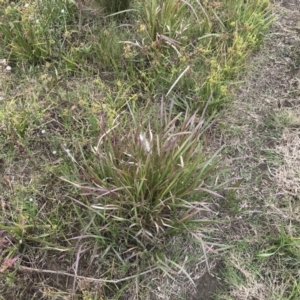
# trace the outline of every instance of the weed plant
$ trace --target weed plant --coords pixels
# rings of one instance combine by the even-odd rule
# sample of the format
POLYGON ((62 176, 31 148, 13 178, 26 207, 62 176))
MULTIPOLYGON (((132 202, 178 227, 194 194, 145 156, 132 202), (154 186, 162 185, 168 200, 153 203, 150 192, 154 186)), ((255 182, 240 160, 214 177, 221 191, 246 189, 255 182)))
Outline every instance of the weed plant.
POLYGON ((26 61, 31 64, 34 64, 48 60, 56 59, 62 56, 62 52, 69 46, 66 41, 68 29, 68 23, 75 21, 73 17, 75 10, 75 5, 68 1, 50 1, 34 1, 27 3, 19 2, 18 4, 10 5, 0 12, 0 30, 3 35, 3 45, 8 47, 9 59, 17 62, 26 61))
MULTIPOLYGON (((71 179, 63 178, 79 190, 81 196, 73 197, 67 197, 73 202, 76 218, 80 224, 81 231, 77 239, 81 240, 86 237, 94 237, 94 242, 98 248, 97 252, 105 253, 105 257, 113 257, 126 267, 126 257, 130 257, 140 269, 141 274, 145 271, 145 261, 149 260, 153 262, 156 267, 161 268, 166 274, 171 275, 163 266, 161 260, 167 259, 175 267, 176 263, 166 256, 166 245, 173 236, 195 230, 202 223, 206 224, 215 222, 201 219, 201 214, 207 211, 204 205, 212 195, 222 197, 216 193, 217 186, 210 187, 217 165, 218 153, 211 157, 207 157, 203 145, 202 138, 211 123, 204 120, 204 112, 200 119, 195 112, 192 116, 188 110, 185 114, 174 115, 172 107, 167 111, 162 103, 161 114, 156 121, 145 122, 146 115, 140 123, 136 115, 126 116, 118 116, 110 127, 106 127, 107 123, 104 116, 101 120, 101 136, 95 146, 91 145, 93 152, 82 151, 83 159, 73 160, 74 164, 71 179)), ((117 276, 132 276, 133 268, 126 269, 117 276)), ((111 270, 111 265, 109 265, 107 271, 111 270)), ((116 269, 122 269, 121 265, 116 269)))
POLYGON ((263 35, 272 20, 272 16, 269 12, 267 0, 256 0, 249 5, 243 1, 222 1, 214 3, 209 2, 168 0, 168 1, 152 0, 131 3, 132 8, 128 13, 126 19, 117 20, 104 14, 102 7, 111 10, 110 12, 127 9, 130 3, 126 1, 100 2, 100 8, 75 6, 71 1, 56 2, 53 6, 51 1, 33 1, 25 4, 21 1, 14 5, 2 4, 4 8, 0 14, 0 33, 3 38, 6 55, 18 64, 26 62, 30 64, 40 62, 51 61, 68 76, 69 72, 87 71, 86 72, 111 74, 107 80, 107 84, 126 81, 139 94, 148 97, 158 93, 166 93, 166 87, 171 85, 188 65, 190 71, 182 77, 176 88, 175 92, 189 100, 189 105, 196 109, 205 106, 205 101, 214 90, 214 99, 210 104, 212 108, 217 108, 228 100, 231 91, 230 82, 242 67, 250 51, 258 46, 263 35), (91 11, 91 16, 87 15, 86 11, 91 11), (96 19, 92 16, 97 15, 96 19))
POLYGON ((160 38, 161 35, 164 35, 170 38, 176 38, 176 33, 179 34, 178 30, 184 31, 185 29, 184 19, 186 12, 184 8, 184 3, 180 1, 174 0, 169 0, 165 1, 159 0, 153 0, 151 1, 144 1, 141 3, 144 7, 145 13, 145 21, 147 29, 146 29, 151 39, 155 41, 160 38))
POLYGON ((190 221, 195 222, 192 217, 201 211, 201 202, 206 200, 205 194, 210 193, 217 195, 206 186, 206 182, 213 174, 216 164, 215 157, 206 157, 201 138, 209 126, 209 122, 205 122, 204 117, 197 119, 196 114, 190 116, 188 110, 184 116, 178 115, 172 117, 172 112, 162 111, 162 114, 157 122, 147 127, 143 124, 137 124, 134 118, 116 120, 111 128, 106 128, 104 118, 101 122, 102 135, 94 149, 94 154, 85 158, 80 166, 84 175, 82 179, 73 185, 83 190, 85 196, 90 196, 88 203, 83 204, 97 211, 107 228, 106 233, 113 229, 109 239, 111 243, 115 238, 129 240, 135 239, 135 244, 141 246, 145 249, 146 244, 160 244, 159 240, 172 232, 178 233, 188 228, 187 223, 190 221), (189 197, 198 201, 188 202, 189 197))

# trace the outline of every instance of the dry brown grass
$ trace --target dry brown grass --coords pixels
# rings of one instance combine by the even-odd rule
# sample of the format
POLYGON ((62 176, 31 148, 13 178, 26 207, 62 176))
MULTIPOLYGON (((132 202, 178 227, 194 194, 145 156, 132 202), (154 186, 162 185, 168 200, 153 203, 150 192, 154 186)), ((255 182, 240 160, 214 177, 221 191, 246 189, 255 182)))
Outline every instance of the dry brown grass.
POLYGON ((291 243, 300 236, 299 223, 300 153, 300 113, 299 109, 300 105, 300 37, 299 30, 300 6, 294 1, 285 1, 274 8, 277 19, 262 49, 251 58, 251 68, 246 74, 241 76, 243 83, 236 92, 235 101, 220 120, 221 134, 216 137, 214 142, 219 146, 225 143, 229 146, 227 157, 233 176, 245 178, 236 194, 238 211, 247 210, 241 215, 236 220, 222 229, 226 239, 231 240, 234 247, 227 258, 227 268, 225 272, 225 279, 228 283, 229 291, 220 295, 218 299, 226 299, 245 300, 249 299, 266 300, 299 299, 299 272, 292 267, 298 260, 299 246, 291 243), (278 247, 278 253, 265 258, 258 258, 257 254, 265 253, 278 247))

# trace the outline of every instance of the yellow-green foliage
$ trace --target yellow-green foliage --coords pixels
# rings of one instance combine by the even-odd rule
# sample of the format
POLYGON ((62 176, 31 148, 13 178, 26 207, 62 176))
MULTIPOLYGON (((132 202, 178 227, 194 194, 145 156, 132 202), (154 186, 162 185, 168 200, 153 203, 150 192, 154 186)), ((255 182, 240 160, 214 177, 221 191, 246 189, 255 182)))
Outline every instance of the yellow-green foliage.
MULTIPOLYGON (((218 105, 226 100, 230 94, 229 83, 241 68, 250 52, 258 47, 264 32, 268 29, 272 17, 269 8, 269 0, 254 0, 248 3, 243 0, 217 1, 202 1, 192 0, 184 2, 173 0, 136 1, 126 16, 129 27, 120 19, 116 19, 112 16, 106 17, 101 9, 93 12, 99 16, 90 27, 89 20, 93 15, 83 17, 80 11, 71 1, 45 1, 37 0, 28 2, 20 1, 16 4, 4 2, 0 5, 4 8, 0 14, 0 33, 3 37, 5 48, 9 57, 17 62, 36 63, 46 61, 54 61, 66 70, 88 70, 113 72, 115 82, 127 80, 127 84, 150 95, 159 92, 166 92, 166 87, 170 86, 188 65, 191 69, 179 82, 174 91, 182 97, 199 95, 200 105, 204 105, 206 100, 213 90, 214 96, 211 106, 218 105)), ((126 1, 125 5, 128 9, 130 3, 126 1)), ((100 1, 101 6, 108 4, 100 1)))

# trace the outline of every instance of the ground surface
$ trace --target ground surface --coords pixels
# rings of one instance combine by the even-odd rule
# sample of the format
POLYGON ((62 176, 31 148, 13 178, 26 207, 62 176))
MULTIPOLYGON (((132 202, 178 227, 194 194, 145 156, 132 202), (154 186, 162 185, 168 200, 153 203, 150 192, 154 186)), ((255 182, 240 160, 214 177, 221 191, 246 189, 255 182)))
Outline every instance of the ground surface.
POLYGON ((202 300, 213 299, 215 293, 224 290, 225 288, 224 280, 222 272, 225 268, 224 264, 220 261, 210 270, 210 272, 211 273, 207 272, 200 278, 197 288, 197 293, 192 297, 196 300, 202 300))
MULTIPOLYGON (((234 221, 227 227, 220 227, 220 234, 235 246, 226 259, 226 267, 216 273, 223 273, 222 279, 227 285, 227 291, 219 293, 216 299, 261 300, 300 299, 299 271, 293 268, 293 259, 299 259, 299 242, 292 254, 283 250, 296 245, 287 239, 299 239, 299 227, 300 149, 300 2, 295 0, 277 3, 274 9, 277 19, 259 52, 250 59, 247 73, 241 77, 242 84, 236 94, 234 102, 226 111, 220 121, 221 135, 213 141, 219 146, 226 144, 228 164, 232 171, 232 175, 244 179, 233 199, 237 201, 233 211, 245 211, 242 215, 238 213, 234 221)), ((219 289, 220 281, 207 274, 199 280, 199 287, 195 300, 214 299, 211 293, 219 289)))
MULTIPOLYGON (((240 76, 241 83, 236 91, 234 102, 226 108, 218 123, 218 128, 210 139, 212 151, 225 145, 226 164, 231 171, 231 177, 236 179, 237 192, 228 190, 226 195, 226 205, 219 204, 219 215, 229 221, 214 229, 216 243, 229 244, 232 248, 223 255, 208 259, 211 266, 210 273, 204 273, 205 265, 203 261, 189 267, 188 272, 193 268, 198 275, 192 278, 198 278, 197 293, 190 283, 186 284, 186 275, 174 282, 165 278, 154 278, 158 283, 161 279, 160 288, 151 299, 206 300, 214 299, 241 300, 300 300, 300 276, 297 264, 300 258, 299 244, 293 242, 299 240, 300 232, 300 210, 299 199, 300 177, 300 61, 300 2, 296 0, 284 1, 274 8, 277 18, 271 32, 266 38, 263 47, 249 61, 246 74, 240 76)), ((16 290, 23 289, 19 294, 22 300, 29 295, 34 299, 57 299, 50 295, 57 289, 72 288, 74 278, 62 275, 53 274, 31 273, 23 269, 19 280, 10 285, 16 290), (27 282, 28 286, 26 290, 17 283, 27 282), (53 290, 46 290, 43 286, 52 286, 53 290), (41 282, 38 287, 34 281, 41 282)), ((27 183, 26 173, 30 167, 25 150, 20 144, 15 150, 23 153, 24 160, 20 161, 13 172, 7 169, 2 183, 7 189, 11 188, 11 178, 21 181, 20 186, 27 183)), ((60 262, 64 252, 57 258, 53 253, 47 257, 47 265, 41 265, 46 269, 72 271, 71 263, 63 266, 60 262)), ((43 259, 36 254, 33 249, 28 258, 40 265, 43 259)), ((11 292, 7 289, 0 292, 0 299, 10 300, 11 292)), ((189 244, 185 246, 187 252, 202 253, 201 249, 195 249, 189 244)), ((53 199, 59 200, 54 186, 49 193, 53 199)), ((86 282, 78 280, 81 291, 87 290, 86 282)), ((0 159, 0 174, 4 170, 5 162, 0 159)), ((95 283, 94 287, 101 294, 101 284, 95 283)), ((63 294, 59 299, 69 299, 67 294, 63 294)), ((0 278, 7 283, 11 278, 0 278)), ((93 273, 87 266, 88 276, 93 273)), ((42 146, 43 140, 42 134, 39 142, 42 146)), ((55 129, 60 130, 56 123, 55 129)), ((4 77, 10 75, 2 73, 4 77)), ((50 121, 54 116, 49 116, 50 121)))

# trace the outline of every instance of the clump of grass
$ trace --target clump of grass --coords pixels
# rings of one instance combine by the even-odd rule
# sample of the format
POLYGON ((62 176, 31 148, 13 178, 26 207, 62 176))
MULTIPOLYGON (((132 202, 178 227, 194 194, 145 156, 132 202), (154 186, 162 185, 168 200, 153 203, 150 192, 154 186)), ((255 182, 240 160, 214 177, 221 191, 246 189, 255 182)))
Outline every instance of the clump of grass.
POLYGON ((273 244, 265 250, 258 254, 258 257, 262 258, 266 258, 274 256, 281 256, 287 263, 291 262, 290 266, 294 267, 298 265, 298 260, 300 256, 300 238, 298 237, 291 236, 287 234, 284 225, 281 225, 280 232, 279 236, 276 237, 273 244))
POLYGON ((68 1, 52 2, 54 1, 31 1, 27 3, 21 2, 17 4, 8 5, 5 9, 0 12, 0 31, 3 36, 3 45, 11 52, 10 59, 17 61, 26 61, 34 64, 55 58, 59 57, 61 53, 66 47, 66 35, 68 24, 73 18, 75 10, 75 5, 68 1))
POLYGON ((172 106, 168 111, 162 103, 161 111, 156 117, 156 121, 137 118, 135 114, 127 115, 119 115, 111 125, 107 127, 106 118, 102 115, 101 124, 101 136, 95 145, 91 145, 92 152, 82 148, 82 158, 76 158, 70 155, 73 165, 73 171, 67 171, 72 174, 61 178, 77 188, 77 196, 68 196, 73 205, 72 212, 80 233, 74 239, 78 239, 78 244, 93 245, 94 251, 103 254, 99 262, 101 270, 111 275, 111 279, 130 277, 151 269, 159 268, 169 275, 169 265, 179 269, 193 282, 188 273, 175 261, 166 258, 167 248, 173 237, 184 232, 195 230, 204 220, 198 217, 204 212, 208 212, 205 204, 212 196, 221 197, 216 191, 217 187, 212 184, 218 162, 218 151, 213 157, 208 157, 202 142, 202 138, 211 122, 204 119, 204 112, 200 118, 194 113, 175 114, 172 106), (108 264, 107 260, 114 261, 114 265, 108 264))
POLYGON ((147 26, 147 30, 149 35, 153 41, 159 40, 160 35, 165 35, 174 38, 176 35, 176 31, 187 29, 184 27, 189 25, 185 24, 184 16, 186 12, 184 6, 188 2, 183 3, 182 1, 178 0, 169 0, 165 1, 159 0, 153 0, 151 1, 144 1, 142 2, 145 13, 145 22, 147 26))
POLYGON ((83 201, 74 201, 84 207, 95 211, 107 228, 105 236, 117 244, 121 240, 127 240, 128 245, 132 243, 145 248, 148 243, 159 244, 159 239, 173 232, 177 233, 186 230, 188 223, 193 220, 193 216, 201 211, 201 201, 206 201, 208 193, 213 193, 206 185, 216 166, 216 155, 210 158, 205 155, 201 139, 209 123, 205 122, 203 115, 199 120, 195 112, 190 118, 188 111, 183 115, 172 116, 172 111, 167 112, 162 107, 162 113, 154 124, 146 127, 143 122, 139 124, 134 118, 124 118, 120 116, 110 128, 106 127, 105 117, 101 122, 102 135, 97 144, 90 155, 84 154, 84 160, 79 165, 82 176, 78 178, 78 182, 71 180, 72 184, 82 190, 87 198, 83 201), (189 202, 190 197, 198 202, 189 202))

